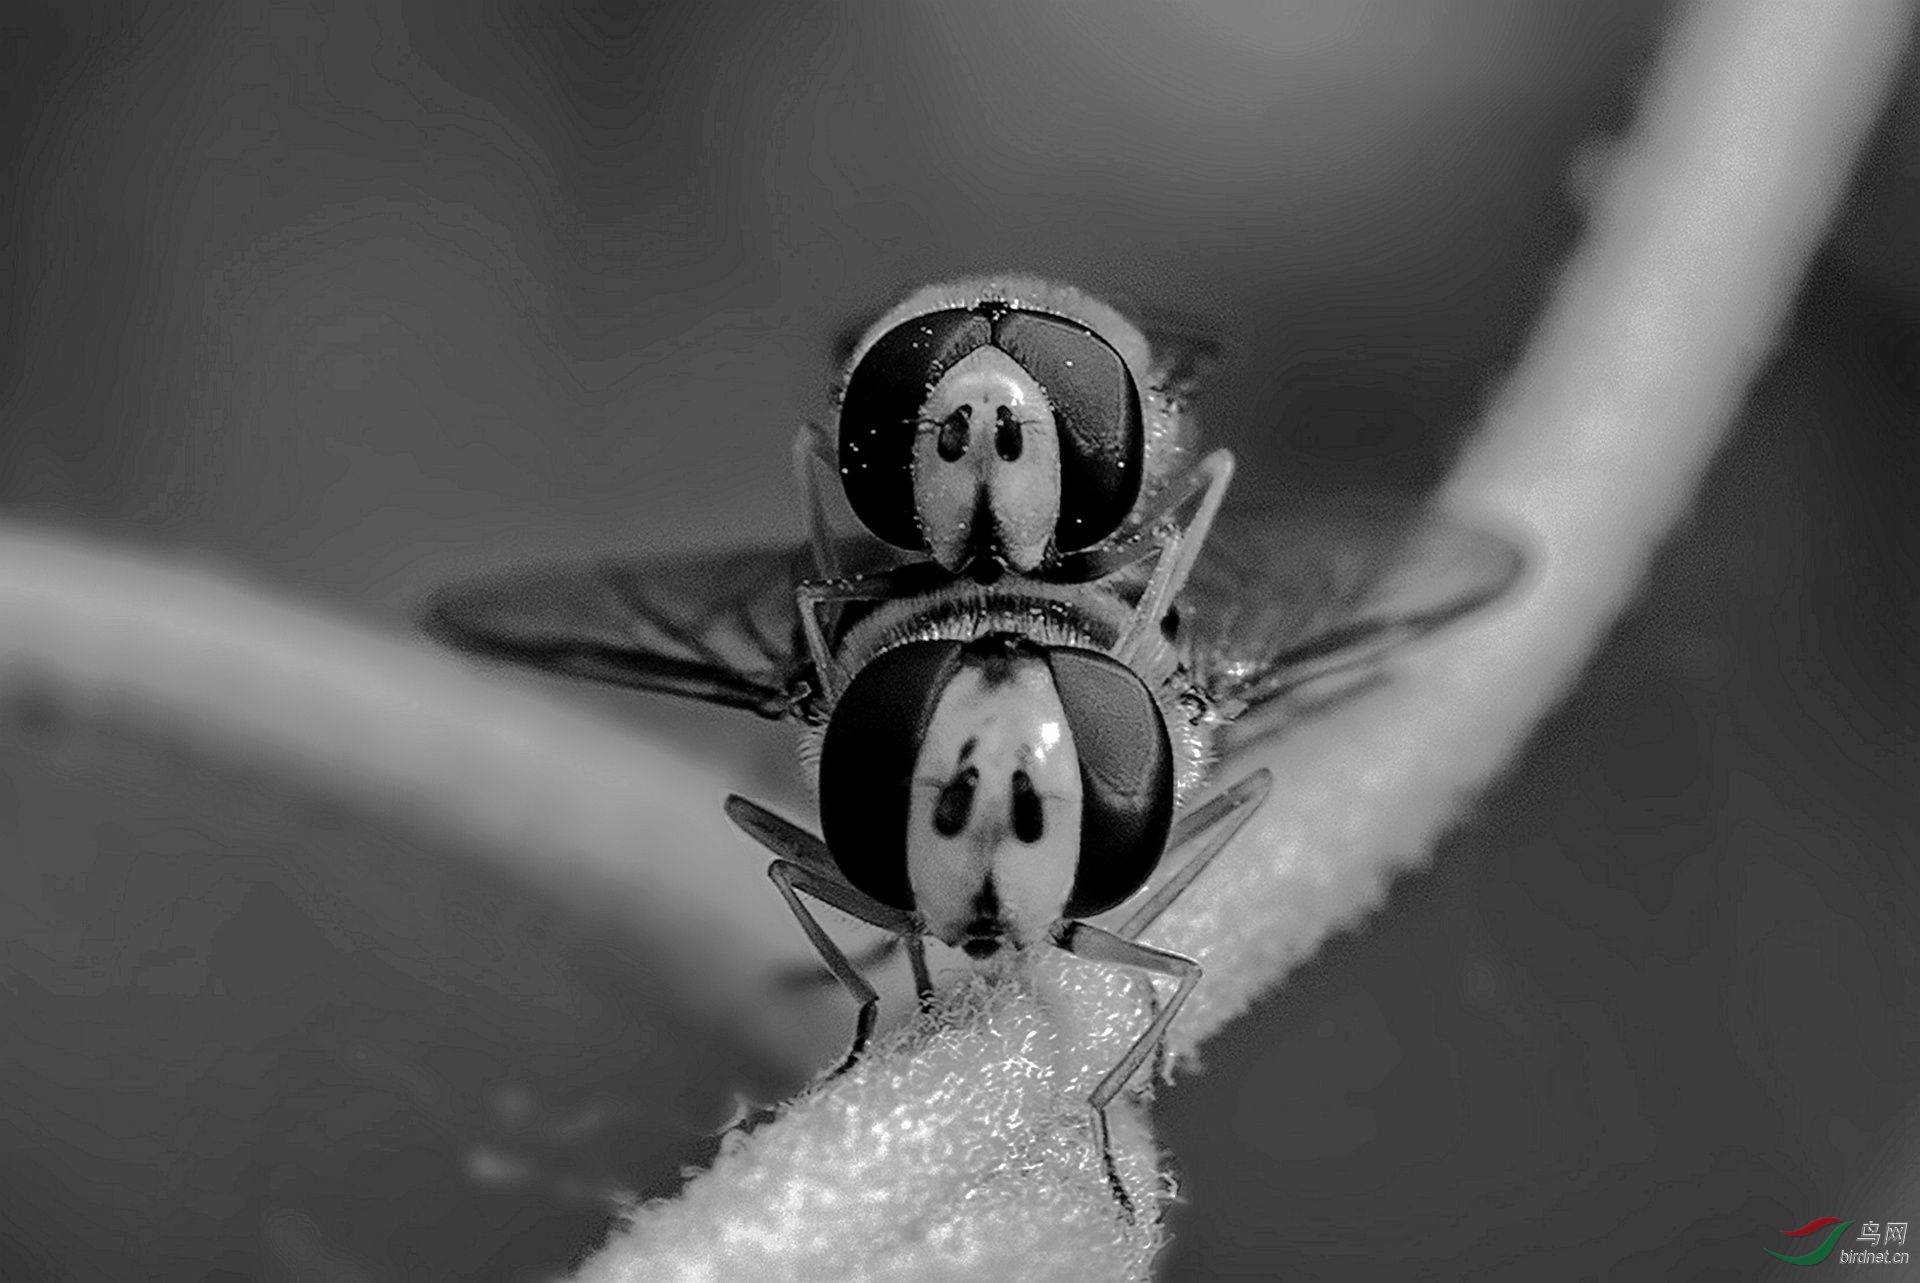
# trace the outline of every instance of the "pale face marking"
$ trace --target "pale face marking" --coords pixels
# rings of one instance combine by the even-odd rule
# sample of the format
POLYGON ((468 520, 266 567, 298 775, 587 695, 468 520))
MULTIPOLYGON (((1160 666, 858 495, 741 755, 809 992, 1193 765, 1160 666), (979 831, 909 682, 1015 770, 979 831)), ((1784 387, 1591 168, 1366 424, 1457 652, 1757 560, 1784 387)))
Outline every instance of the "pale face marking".
POLYGON ((998 348, 982 347, 954 364, 934 386, 923 407, 913 453, 914 499, 922 530, 937 562, 956 570, 971 556, 976 526, 1013 570, 1029 573, 1043 562, 1060 512, 1061 461, 1056 422, 1044 392, 1023 367, 998 348))
POLYGON ((1023 947, 1040 942, 1060 917, 1072 888, 1079 855, 1082 789, 1073 737, 1045 662, 1025 657, 1012 661, 993 682, 978 666, 963 667, 939 698, 915 764, 908 821, 907 860, 914 901, 931 934, 980 958, 1004 942, 1023 947))

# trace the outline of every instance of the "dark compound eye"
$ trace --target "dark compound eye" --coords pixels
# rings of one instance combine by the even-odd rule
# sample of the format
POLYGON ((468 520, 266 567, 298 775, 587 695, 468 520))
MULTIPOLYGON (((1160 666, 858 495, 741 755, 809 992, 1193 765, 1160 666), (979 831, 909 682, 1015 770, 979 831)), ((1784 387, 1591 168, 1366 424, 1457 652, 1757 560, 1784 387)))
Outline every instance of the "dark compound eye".
POLYGON ((1081 851, 1065 916, 1082 918, 1114 907, 1143 886, 1163 855, 1173 813, 1172 751, 1164 719, 1148 688, 1130 668, 1105 654, 1076 648, 1059 648, 1048 653, 1057 692, 1073 733, 1083 786, 1081 851))
POLYGON ((998 407, 995 438, 996 450, 1000 458, 1008 462, 1017 461, 1022 453, 1024 438, 1021 424, 1014 417, 1009 407, 1003 405, 998 407))
POLYGON ((969 308, 933 312, 902 323, 871 344, 847 379, 839 415, 839 465, 843 488, 856 516, 879 538, 897 547, 916 549, 925 546, 913 503, 912 454, 919 419, 929 392, 950 367, 991 340, 990 319, 969 308))
POLYGON ((906 856, 912 773, 936 704, 962 663, 962 643, 942 640, 907 643, 879 654, 861 669, 837 702, 821 746, 819 792, 822 833, 836 864, 855 887, 882 902, 904 910, 914 908, 906 856))
POLYGON ((1120 353, 1091 329, 1060 317, 1010 308, 996 315, 991 339, 1032 375, 1047 396, 1060 435, 1061 505, 1055 543, 1062 551, 1076 551, 1099 542, 1116 529, 1131 510, 1140 490, 1144 450, 1144 428, 1138 389, 1120 353))
POLYGON ((965 828, 972 809, 978 778, 977 768, 967 767, 959 773, 942 788, 936 802, 932 822, 935 831, 943 837, 953 838, 965 828))
POLYGON ((1012 795, 1012 831, 1017 840, 1030 845, 1038 842, 1044 834, 1044 822, 1042 800, 1034 788, 1028 773, 1023 770, 1016 770, 1011 777, 1012 795))

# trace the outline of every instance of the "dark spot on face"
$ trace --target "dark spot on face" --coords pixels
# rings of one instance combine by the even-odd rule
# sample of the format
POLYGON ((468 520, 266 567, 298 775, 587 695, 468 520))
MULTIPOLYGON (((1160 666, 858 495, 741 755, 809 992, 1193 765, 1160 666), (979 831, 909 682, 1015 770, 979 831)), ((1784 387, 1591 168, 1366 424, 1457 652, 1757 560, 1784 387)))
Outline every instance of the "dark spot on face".
POLYGON ((986 635, 967 644, 964 651, 966 664, 978 673, 983 686, 988 690, 997 689, 1011 682, 1017 674, 1019 661, 1039 658, 1042 653, 1038 647, 1015 634, 996 633, 986 635))
POLYGON ((1017 840, 1029 845, 1038 842, 1045 832, 1042 800, 1034 788, 1027 771, 1017 769, 1012 776, 1012 831, 1017 840))
POLYGON ((977 491, 975 507, 968 533, 967 544, 969 563, 995 559, 997 543, 995 530, 996 524, 988 492, 983 488, 977 491))
POLYGON ((995 443, 997 452, 1003 461, 1014 462, 1020 457, 1024 443, 1021 425, 1006 405, 1000 405, 997 410, 995 443))
POLYGON ((978 659, 977 666, 982 686, 988 690, 998 690, 1013 681, 1016 657, 1008 653, 986 653, 978 659))
POLYGON ((1001 905, 992 881, 988 880, 974 898, 972 919, 966 927, 961 947, 969 956, 978 959, 990 956, 1000 948, 1005 931, 1005 925, 1000 916, 1001 905))
POLYGON ((977 768, 967 767, 956 774, 941 790, 937 800, 932 819, 934 830, 943 837, 953 838, 965 828, 972 808, 978 777, 977 768))
POLYGON ((1177 606, 1170 609, 1162 618, 1160 626, 1164 637, 1170 642, 1177 639, 1180 625, 1180 614, 1177 606))
POLYGON ((937 440, 937 450, 941 459, 948 462, 958 461, 965 453, 969 443, 971 406, 963 404, 952 412, 942 425, 937 440))

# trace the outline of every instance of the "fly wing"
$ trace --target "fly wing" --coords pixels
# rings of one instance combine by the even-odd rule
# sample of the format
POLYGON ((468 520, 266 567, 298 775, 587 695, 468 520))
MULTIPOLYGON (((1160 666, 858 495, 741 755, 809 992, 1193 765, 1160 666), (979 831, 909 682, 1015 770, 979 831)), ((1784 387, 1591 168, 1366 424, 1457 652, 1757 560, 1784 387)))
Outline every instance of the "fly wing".
POLYGON ((1292 722, 1384 681, 1386 660, 1394 649, 1446 626, 1501 597, 1525 567, 1523 553, 1505 538, 1458 524, 1405 500, 1347 499, 1296 504, 1280 512, 1253 512, 1229 505, 1220 513, 1179 600, 1180 626, 1198 682, 1231 720, 1224 746, 1233 747, 1276 733, 1292 722))
POLYGON ((1190 400, 1210 376, 1228 357, 1228 346, 1209 324, 1156 309, 1141 318, 1140 324, 1153 356, 1154 380, 1161 390, 1178 403, 1190 400))
POLYGON ((808 669, 798 626, 795 586, 813 570, 808 550, 759 548, 648 561, 615 558, 543 564, 447 587, 431 598, 420 618, 423 629, 434 639, 469 653, 588 680, 692 698, 779 718, 789 710, 808 669))

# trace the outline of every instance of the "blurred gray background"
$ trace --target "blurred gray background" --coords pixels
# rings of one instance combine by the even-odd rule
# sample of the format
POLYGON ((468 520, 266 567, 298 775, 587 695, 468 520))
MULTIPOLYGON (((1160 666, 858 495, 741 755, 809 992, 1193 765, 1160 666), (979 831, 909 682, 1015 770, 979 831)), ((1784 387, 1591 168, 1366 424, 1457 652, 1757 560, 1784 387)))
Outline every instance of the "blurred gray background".
MULTIPOLYGON (((1129 307, 1216 325, 1234 353, 1200 410, 1260 486, 1423 488, 1437 480, 1543 301, 1670 13, 1652 2, 959 5, 263 4, 135 8, 16 0, 0 17, 0 516, 222 559, 355 617, 396 626, 434 582, 513 557, 609 546, 662 550, 787 537, 799 529, 787 449, 794 424, 823 405, 835 336, 918 282, 1009 265, 1066 277, 1129 307)), ((1817 1217, 1920 1221, 1913 1006, 1914 433, 1920 401, 1920 101, 1912 67, 1736 437, 1585 682, 1427 871, 1224 1036, 1159 1109, 1185 1188, 1164 1278, 1744 1278, 1764 1276, 1781 1231, 1817 1217)), ((791 1090, 792 1077, 649 989, 647 944, 614 937, 467 860, 450 840, 106 717, 21 702, 0 710, 0 1278, 7 1279, 536 1279, 592 1241, 608 1185, 668 1194, 741 1092, 791 1090)), ((675 738, 764 797, 801 797, 784 731, 643 698, 563 691, 675 738)))

